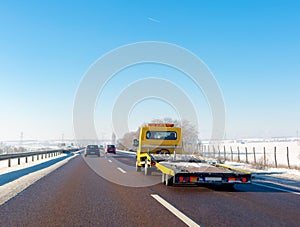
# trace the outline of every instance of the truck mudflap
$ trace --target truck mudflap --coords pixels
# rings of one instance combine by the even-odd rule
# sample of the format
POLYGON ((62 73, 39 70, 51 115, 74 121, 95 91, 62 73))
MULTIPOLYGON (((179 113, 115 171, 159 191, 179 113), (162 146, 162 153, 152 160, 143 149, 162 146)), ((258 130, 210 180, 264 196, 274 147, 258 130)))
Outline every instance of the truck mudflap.
POLYGON ((251 174, 247 174, 245 173, 241 174, 225 173, 176 173, 173 179, 173 183, 176 184, 228 184, 244 184, 251 183, 251 174))

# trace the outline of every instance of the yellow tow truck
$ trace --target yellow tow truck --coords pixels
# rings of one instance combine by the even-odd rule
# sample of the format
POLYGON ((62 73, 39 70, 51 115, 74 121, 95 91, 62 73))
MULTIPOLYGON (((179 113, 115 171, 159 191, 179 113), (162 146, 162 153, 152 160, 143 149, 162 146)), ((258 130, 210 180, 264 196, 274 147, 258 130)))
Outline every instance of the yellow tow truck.
POLYGON ((140 128, 139 140, 134 140, 134 144, 137 148, 136 161, 136 171, 144 171, 146 175, 150 175, 154 171, 159 171, 162 175, 162 182, 167 185, 204 184, 210 184, 225 185, 230 187, 236 184, 242 184, 251 183, 252 180, 251 173, 241 170, 232 168, 223 164, 208 161, 196 154, 186 154, 183 152, 182 141, 182 133, 180 127, 174 127, 174 124, 161 124, 151 123, 140 128))

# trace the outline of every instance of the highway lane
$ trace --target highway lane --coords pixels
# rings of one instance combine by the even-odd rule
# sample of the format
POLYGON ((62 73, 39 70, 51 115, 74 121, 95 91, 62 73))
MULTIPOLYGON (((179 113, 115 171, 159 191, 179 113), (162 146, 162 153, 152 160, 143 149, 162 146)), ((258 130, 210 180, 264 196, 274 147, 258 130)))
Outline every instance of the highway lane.
MULTIPOLYGON (((151 197, 153 192, 151 188, 133 188, 121 186, 110 182, 97 175, 86 163, 83 158, 79 156, 60 168, 43 178, 16 197, 0 207, 0 226, 142 226, 159 225, 163 223, 166 226, 185 226, 182 221, 177 218, 151 197)), ((95 158, 95 160, 104 161, 108 161, 100 158, 95 158)))
MULTIPOLYGON (((300 222, 300 212, 299 208, 300 202, 300 192, 286 187, 282 185, 272 184, 271 182, 257 181, 255 179, 253 185, 236 185, 234 191, 223 191, 215 187, 167 187, 161 184, 153 187, 161 196, 184 212, 188 216, 197 222, 207 226, 283 226, 299 226, 300 222)), ((133 156, 126 156, 131 160, 132 166, 134 162, 133 156)), ((124 154, 122 154, 122 159, 124 159, 124 154)), ((126 163, 131 163, 128 159, 126 163)))
POLYGON ((186 226, 183 222, 156 200, 153 196, 157 195, 175 207, 193 221, 203 226, 298 226, 300 222, 299 201, 299 195, 293 194, 255 185, 239 185, 234 192, 222 191, 215 188, 197 187, 170 187, 160 184, 144 187, 127 187, 105 180, 101 174, 105 174, 115 179, 130 179, 127 175, 133 174, 136 180, 148 183, 152 181, 161 180, 159 175, 147 177, 140 173, 134 173, 130 172, 134 165, 134 156, 125 154, 117 154, 99 158, 89 157, 85 159, 81 157, 76 158, 62 167, 42 179, 15 198, 0 207, 0 226, 94 226, 150 226, 154 225, 175 226, 186 226), (98 164, 101 168, 95 171, 91 169, 98 164), (121 168, 124 172, 117 169, 121 168))

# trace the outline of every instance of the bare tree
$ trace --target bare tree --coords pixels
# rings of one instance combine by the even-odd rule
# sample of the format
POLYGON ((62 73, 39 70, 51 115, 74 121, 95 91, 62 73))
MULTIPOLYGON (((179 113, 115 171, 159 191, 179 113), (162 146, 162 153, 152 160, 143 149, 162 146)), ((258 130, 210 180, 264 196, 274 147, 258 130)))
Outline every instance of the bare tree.
POLYGON ((134 139, 138 139, 139 135, 139 129, 135 132, 131 132, 125 133, 125 134, 122 138, 117 141, 117 148, 123 150, 129 150, 133 149, 133 141, 134 139))

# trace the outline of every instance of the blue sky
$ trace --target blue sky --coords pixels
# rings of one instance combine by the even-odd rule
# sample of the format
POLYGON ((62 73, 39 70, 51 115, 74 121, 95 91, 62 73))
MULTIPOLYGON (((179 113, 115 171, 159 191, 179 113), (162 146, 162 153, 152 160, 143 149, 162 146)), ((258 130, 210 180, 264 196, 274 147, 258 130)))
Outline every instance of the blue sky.
MULTIPOLYGON (((81 80, 92 63, 109 51, 127 44, 144 41, 161 41, 175 44, 187 49, 203 60, 213 73, 222 91, 226 106, 226 137, 232 138, 285 136, 295 136, 300 127, 300 74, 300 3, 296 1, 239 1, 234 1, 4 1, 0 2, 0 140, 20 139, 20 132, 24 132, 24 139, 59 139, 63 133, 65 138, 73 138, 72 113, 75 94, 81 80)), ((175 79, 176 71, 156 66, 152 68, 148 65, 126 70, 120 73, 108 83, 95 108, 95 120, 99 136, 110 137, 112 131, 110 115, 113 102, 122 89, 143 76, 159 76, 178 84, 194 102, 201 124, 199 128, 200 137, 204 138, 209 136, 211 119, 208 107, 203 96, 187 78, 177 76, 180 80, 175 79)), ((152 117, 176 116, 176 111, 170 109, 169 105, 160 101, 147 100, 143 103, 137 104, 128 119, 130 129, 134 129, 140 124, 152 117), (155 108, 159 106, 159 111, 143 117, 147 107, 155 108)))

